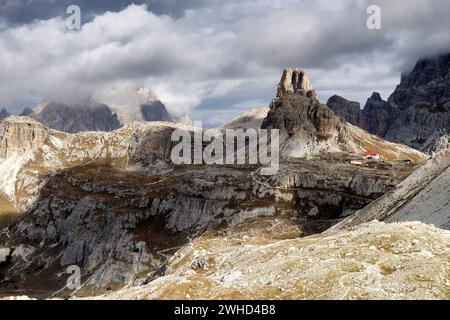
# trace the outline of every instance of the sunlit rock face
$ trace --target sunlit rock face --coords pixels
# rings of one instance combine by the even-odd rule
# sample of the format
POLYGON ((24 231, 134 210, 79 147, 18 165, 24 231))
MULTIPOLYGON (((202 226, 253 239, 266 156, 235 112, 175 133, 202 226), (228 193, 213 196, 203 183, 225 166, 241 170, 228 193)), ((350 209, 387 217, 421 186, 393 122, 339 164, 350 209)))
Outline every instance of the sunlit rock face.
POLYGON ((278 86, 277 93, 276 97, 281 98, 288 93, 305 93, 303 94, 310 97, 315 93, 308 75, 306 73, 303 69, 299 68, 294 69, 288 68, 283 71, 283 73, 280 82, 278 86))
POLYGON ((6 159, 16 154, 23 154, 27 152, 31 152, 40 148, 43 144, 47 136, 47 132, 41 124, 27 118, 10 117, 3 122, 3 123, 0 127, 0 159, 6 159))
POLYGON ((128 288, 102 297, 106 299, 450 299, 450 292, 448 286, 450 265, 449 252, 450 232, 417 222, 394 224, 371 222, 349 230, 337 231, 304 238, 277 240, 263 233, 259 233, 247 228, 235 229, 221 236, 208 233, 194 240, 192 244, 177 252, 169 262, 167 274, 144 286, 128 288))

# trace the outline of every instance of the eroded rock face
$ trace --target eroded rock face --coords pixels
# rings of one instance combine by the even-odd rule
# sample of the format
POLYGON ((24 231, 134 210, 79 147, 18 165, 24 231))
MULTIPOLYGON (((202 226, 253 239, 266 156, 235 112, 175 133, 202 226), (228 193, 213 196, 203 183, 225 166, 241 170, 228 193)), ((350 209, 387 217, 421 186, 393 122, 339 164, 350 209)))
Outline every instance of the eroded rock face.
POLYGON ((300 131, 305 131, 316 135, 321 138, 326 139, 331 138, 336 131, 338 120, 332 110, 321 104, 314 98, 305 96, 303 92, 299 93, 288 93, 284 94, 282 99, 277 99, 273 101, 268 114, 262 125, 262 129, 279 129, 282 136, 287 137, 291 136, 300 131))
POLYGON ((423 151, 428 154, 433 155, 437 154, 446 149, 450 147, 450 135, 448 134, 442 136, 442 133, 435 133, 435 134, 429 137, 423 148, 423 151))
POLYGON ((17 120, 11 121, 5 120, 5 121, 0 128, 0 159, 6 159, 15 154, 23 154, 28 151, 38 150, 44 143, 47 137, 47 133, 42 125, 30 119, 23 118, 25 119, 18 120, 15 118, 17 120))
POLYGON ((402 77, 401 83, 397 87, 392 95, 388 99, 389 104, 393 106, 397 112, 397 117, 392 123, 386 135, 387 138, 393 141, 400 141, 415 148, 420 149, 424 147, 431 136, 441 136, 450 131, 450 54, 446 54, 433 59, 423 59, 417 62, 413 70, 407 75, 402 77))
POLYGON ((333 110, 336 115, 343 118, 347 121, 352 124, 360 127, 365 129, 365 124, 364 117, 362 111, 358 102, 349 101, 339 96, 335 95, 328 99, 327 104, 328 107, 333 110))
POLYGON ((303 69, 298 68, 296 69, 285 69, 281 78, 278 88, 276 97, 272 102, 268 113, 262 124, 261 128, 266 129, 279 129, 282 141, 302 131, 309 135, 317 136, 321 139, 326 139, 330 138, 335 134, 337 125, 339 120, 335 115, 332 110, 325 106, 320 104, 317 98, 308 76, 303 69))

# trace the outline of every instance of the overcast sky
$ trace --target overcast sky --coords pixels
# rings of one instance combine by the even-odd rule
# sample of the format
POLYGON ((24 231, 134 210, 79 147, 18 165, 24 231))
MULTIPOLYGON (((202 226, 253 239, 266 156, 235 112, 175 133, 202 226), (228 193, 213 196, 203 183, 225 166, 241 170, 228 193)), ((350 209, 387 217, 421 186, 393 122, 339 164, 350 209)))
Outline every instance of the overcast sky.
POLYGON ((363 103, 373 91, 379 91, 385 100, 394 89, 402 72, 407 71, 419 57, 450 51, 450 0, 398 0, 394 1, 336 0, 251 0, 152 0, 131 2, 119 0, 98 1, 54 0, 0 0, 0 105, 17 114, 25 106, 33 106, 46 96, 76 96, 82 93, 92 93, 99 99, 113 105, 116 93, 128 88, 144 85, 150 87, 174 114, 188 112, 193 120, 203 120, 209 127, 222 122, 251 107, 267 105, 274 95, 283 68, 300 66, 307 69, 321 101, 325 103, 328 97, 335 94, 363 103), (81 7, 83 25, 80 31, 71 31, 66 28, 66 9, 72 3, 81 7), (372 3, 381 7, 382 30, 368 30, 366 26, 367 8, 372 3))

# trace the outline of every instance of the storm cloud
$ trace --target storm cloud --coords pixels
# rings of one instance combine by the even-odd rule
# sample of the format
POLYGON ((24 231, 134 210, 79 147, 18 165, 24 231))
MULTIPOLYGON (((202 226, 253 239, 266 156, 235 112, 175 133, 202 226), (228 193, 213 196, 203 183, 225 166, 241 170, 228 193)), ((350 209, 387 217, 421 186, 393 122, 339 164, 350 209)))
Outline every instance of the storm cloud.
POLYGON ((399 81, 401 73, 410 69, 418 58, 450 51, 449 18, 450 4, 447 0, 348 1, 270 1, 266 0, 250 1, 192 1, 158 0, 136 1, 134 5, 124 1, 72 1, 34 0, 20 1, 0 0, 0 104, 14 112, 47 96, 66 96, 92 93, 109 104, 108 93, 142 85, 149 86, 167 105, 173 113, 190 112, 194 119, 205 120, 211 126, 231 117, 250 107, 267 105, 274 93, 283 68, 299 66, 308 69, 322 103, 332 94, 339 94, 347 98, 362 102, 375 90, 380 91, 385 99, 399 81), (80 4, 84 24, 79 31, 66 30, 65 9, 68 4, 80 4), (368 6, 374 3, 381 7, 382 30, 367 30, 366 23, 368 6))

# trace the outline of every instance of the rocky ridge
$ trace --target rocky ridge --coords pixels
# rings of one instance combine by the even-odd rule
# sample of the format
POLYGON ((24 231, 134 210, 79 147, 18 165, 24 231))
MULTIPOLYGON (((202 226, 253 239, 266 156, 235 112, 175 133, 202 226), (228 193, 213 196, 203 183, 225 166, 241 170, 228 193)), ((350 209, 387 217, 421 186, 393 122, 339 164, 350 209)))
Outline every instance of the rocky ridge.
POLYGON ((448 133, 450 129, 450 53, 433 58, 420 59, 411 72, 403 76, 400 83, 387 101, 382 100, 379 94, 374 92, 368 100, 362 111, 365 122, 359 122, 354 119, 360 117, 361 111, 354 108, 349 108, 350 102, 340 97, 331 101, 329 106, 346 120, 357 125, 371 133, 397 143, 402 143, 419 150, 428 151, 430 146, 435 140, 448 133))

